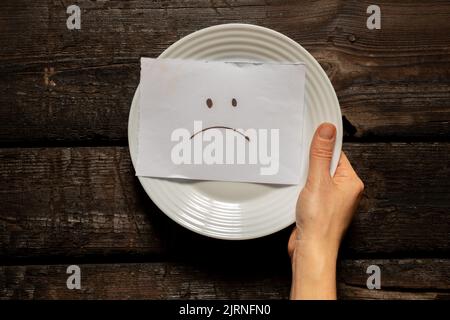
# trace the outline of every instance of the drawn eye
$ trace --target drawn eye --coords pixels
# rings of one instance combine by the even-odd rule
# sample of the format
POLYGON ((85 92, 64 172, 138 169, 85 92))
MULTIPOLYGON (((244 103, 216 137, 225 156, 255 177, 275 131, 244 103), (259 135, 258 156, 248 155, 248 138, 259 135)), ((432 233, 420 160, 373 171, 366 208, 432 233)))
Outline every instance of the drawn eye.
POLYGON ((237 101, 234 97, 232 100, 232 106, 235 107, 237 106, 237 101))
POLYGON ((212 108, 213 104, 213 102, 209 97, 206 101, 207 106, 208 108, 212 108))

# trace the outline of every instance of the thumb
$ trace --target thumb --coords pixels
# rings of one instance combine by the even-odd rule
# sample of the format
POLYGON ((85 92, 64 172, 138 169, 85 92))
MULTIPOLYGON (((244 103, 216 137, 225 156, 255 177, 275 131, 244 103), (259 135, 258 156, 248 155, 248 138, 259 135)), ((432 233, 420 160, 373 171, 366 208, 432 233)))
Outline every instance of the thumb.
POLYGON ((322 123, 317 129, 314 135, 313 139, 311 143, 310 153, 309 172, 308 180, 312 182, 319 182, 325 179, 331 178, 330 173, 330 166, 335 144, 336 133, 336 129, 334 125, 330 123, 322 123))

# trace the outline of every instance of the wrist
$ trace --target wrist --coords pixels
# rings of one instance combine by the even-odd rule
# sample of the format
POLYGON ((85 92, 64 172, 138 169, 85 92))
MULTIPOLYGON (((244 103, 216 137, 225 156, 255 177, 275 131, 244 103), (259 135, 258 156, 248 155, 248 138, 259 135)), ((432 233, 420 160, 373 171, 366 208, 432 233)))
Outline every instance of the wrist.
POLYGON ((294 251, 292 258, 292 278, 291 299, 336 299, 336 263, 338 250, 338 246, 333 245, 328 242, 312 241, 296 240, 294 251))
POLYGON ((297 232, 297 238, 296 236, 295 246, 300 248, 302 250, 313 250, 327 254, 337 253, 340 245, 340 237, 329 235, 331 234, 323 234, 319 232, 307 232, 306 230, 303 232, 297 232))
POLYGON ((334 241, 322 239, 301 239, 299 240, 295 240, 294 251, 296 259, 304 259, 310 257, 319 260, 323 260, 332 261, 337 259, 338 252, 339 248, 339 241, 334 241))

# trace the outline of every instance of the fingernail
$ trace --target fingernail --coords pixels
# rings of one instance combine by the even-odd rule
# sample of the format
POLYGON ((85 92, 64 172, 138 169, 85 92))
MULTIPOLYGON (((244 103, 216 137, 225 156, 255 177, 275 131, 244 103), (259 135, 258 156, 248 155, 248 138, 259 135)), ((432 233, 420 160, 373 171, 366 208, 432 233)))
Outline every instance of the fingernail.
POLYGON ((320 138, 324 139, 329 140, 333 139, 335 134, 335 129, 334 125, 327 123, 323 124, 322 124, 319 129, 319 134, 320 138))

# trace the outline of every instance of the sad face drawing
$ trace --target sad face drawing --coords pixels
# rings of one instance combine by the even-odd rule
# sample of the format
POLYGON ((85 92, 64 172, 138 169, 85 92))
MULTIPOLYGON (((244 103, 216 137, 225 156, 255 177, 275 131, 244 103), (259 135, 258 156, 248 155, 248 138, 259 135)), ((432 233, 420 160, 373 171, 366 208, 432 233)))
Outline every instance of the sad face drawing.
POLYGON ((214 62, 143 58, 141 62, 139 149, 138 154, 137 175, 212 180, 287 183, 295 183, 299 178, 297 172, 300 160, 301 127, 303 112, 303 90, 298 89, 304 84, 304 65, 245 63, 214 62))
MULTIPOLYGON (((190 139, 193 139, 197 134, 202 133, 208 130, 213 129, 220 129, 231 130, 241 135, 248 141, 250 141, 250 137, 246 135, 234 128, 229 127, 220 125, 215 125, 217 126, 211 126, 203 129, 192 134, 190 139)), ((207 106, 210 110, 213 106, 213 102, 211 98, 207 98, 206 103, 207 106)), ((234 107, 237 107, 237 101, 234 97, 231 101, 231 105, 234 107)))

